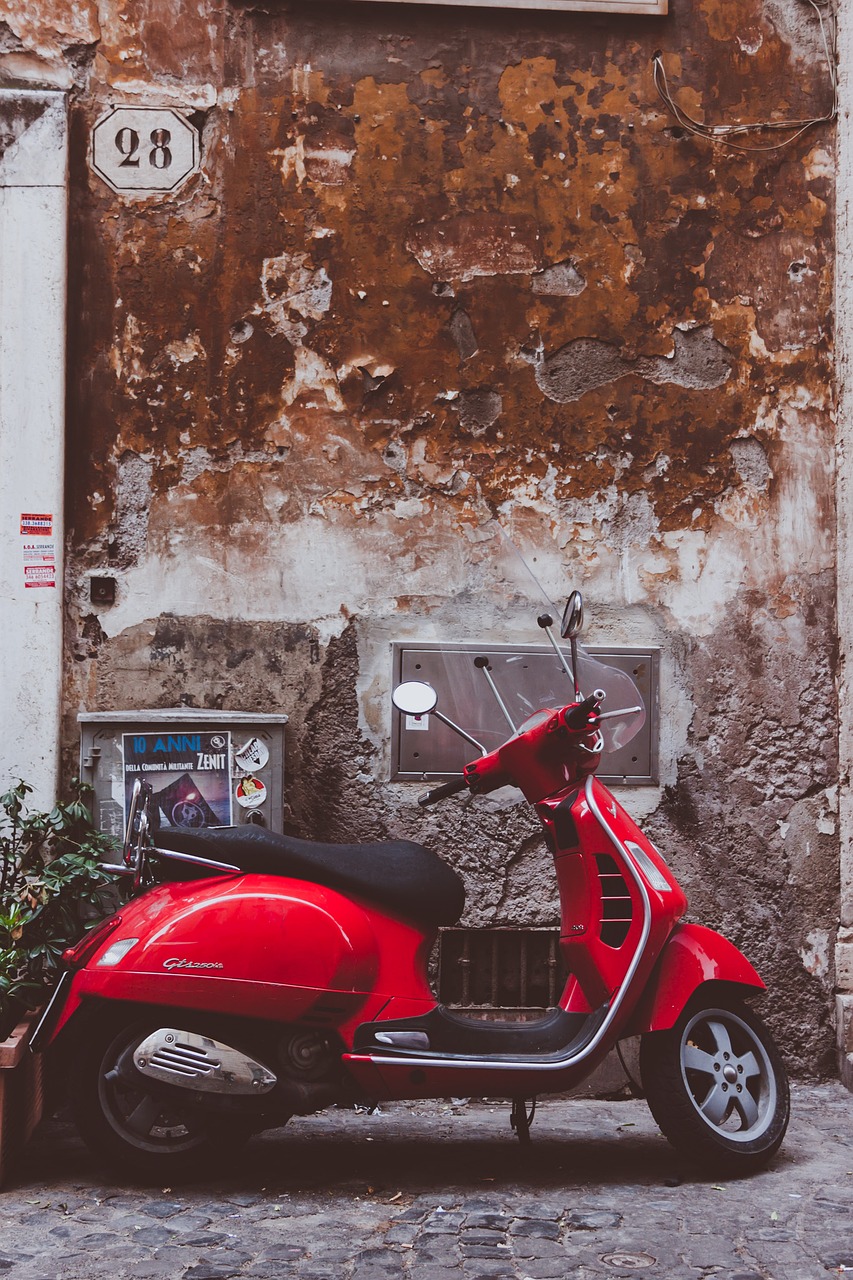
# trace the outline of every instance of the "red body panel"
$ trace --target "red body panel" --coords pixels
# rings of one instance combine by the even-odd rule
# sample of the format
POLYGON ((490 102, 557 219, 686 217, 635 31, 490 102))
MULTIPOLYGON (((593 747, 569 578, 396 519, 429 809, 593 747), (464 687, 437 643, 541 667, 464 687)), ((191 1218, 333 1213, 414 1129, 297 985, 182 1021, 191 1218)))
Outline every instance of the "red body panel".
POLYGON ((122 908, 121 927, 111 932, 76 977, 56 1035, 83 998, 94 997, 245 1016, 289 1024, 308 1018, 315 1025, 335 1026, 348 1044, 357 1025, 378 1016, 391 999, 406 1001, 405 1010, 423 1012, 434 1006, 425 972, 433 934, 321 885, 283 877, 248 875, 169 884, 153 889, 122 908), (98 963, 112 945, 130 937, 140 939, 117 964, 106 967, 98 963))
POLYGON ((733 944, 715 931, 696 924, 685 924, 678 927, 669 938, 658 963, 624 1034, 628 1036, 671 1028, 694 993, 704 982, 721 981, 759 990, 765 989, 765 984, 751 964, 733 944))

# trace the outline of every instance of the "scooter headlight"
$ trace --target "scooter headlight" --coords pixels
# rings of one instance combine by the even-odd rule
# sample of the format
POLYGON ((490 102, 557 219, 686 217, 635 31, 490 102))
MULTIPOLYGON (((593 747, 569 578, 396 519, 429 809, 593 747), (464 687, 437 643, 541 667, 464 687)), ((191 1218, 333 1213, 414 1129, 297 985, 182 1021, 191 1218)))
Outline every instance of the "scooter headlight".
POLYGON ((633 841, 625 841, 626 847, 637 864, 651 887, 660 892, 671 892, 671 886, 659 869, 641 846, 633 841))

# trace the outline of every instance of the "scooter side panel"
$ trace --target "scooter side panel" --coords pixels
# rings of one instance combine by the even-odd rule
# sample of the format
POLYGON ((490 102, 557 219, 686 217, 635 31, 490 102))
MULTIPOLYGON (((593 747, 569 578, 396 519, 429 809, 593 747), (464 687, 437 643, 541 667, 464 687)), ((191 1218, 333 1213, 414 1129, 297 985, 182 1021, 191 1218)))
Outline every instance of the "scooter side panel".
POLYGON ((280 1022, 304 1022, 337 1028, 347 1045, 360 1022, 378 1017, 391 998, 411 1000, 424 1010, 434 1004, 425 975, 431 937, 424 930, 322 886, 290 878, 252 875, 163 885, 123 906, 120 927, 109 934, 75 978, 52 1038, 65 1026, 82 1000, 92 998, 226 1013, 280 1022), (117 944, 137 938, 126 954, 111 964, 111 951, 117 944))
POLYGON ((765 990, 765 985, 755 969, 737 947, 715 931, 696 924, 684 924, 677 927, 667 941, 653 973, 624 1033, 629 1036, 671 1028, 692 996, 704 982, 721 981, 756 990, 765 990))
POLYGON ((119 985, 144 974, 155 1003, 190 980, 199 989, 223 981, 317 990, 366 991, 372 989, 378 969, 377 941, 368 915, 358 904, 331 889, 291 878, 256 875, 163 885, 122 908, 122 923, 87 966, 94 984, 119 985), (107 952, 123 939, 139 939, 116 964, 104 965, 107 952))

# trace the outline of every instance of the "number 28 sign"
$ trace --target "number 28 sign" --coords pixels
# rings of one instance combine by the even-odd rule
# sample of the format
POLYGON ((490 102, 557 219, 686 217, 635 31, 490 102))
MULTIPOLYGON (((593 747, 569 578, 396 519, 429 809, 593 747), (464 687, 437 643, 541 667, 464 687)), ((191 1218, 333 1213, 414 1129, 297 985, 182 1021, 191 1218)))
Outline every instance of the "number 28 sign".
POLYGON ((91 167, 113 190, 142 196, 157 192, 173 191, 200 167, 199 132, 184 115, 172 108, 138 107, 115 107, 97 121, 92 130, 90 156, 91 167))

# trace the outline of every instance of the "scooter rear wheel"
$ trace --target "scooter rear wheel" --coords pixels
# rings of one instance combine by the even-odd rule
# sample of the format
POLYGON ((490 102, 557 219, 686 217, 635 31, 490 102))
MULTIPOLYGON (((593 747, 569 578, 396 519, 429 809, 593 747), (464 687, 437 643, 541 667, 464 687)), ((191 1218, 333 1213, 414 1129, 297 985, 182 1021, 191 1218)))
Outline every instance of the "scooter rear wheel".
POLYGON ((671 1030, 649 1033, 642 1038, 640 1053, 641 1076, 651 1113, 669 1142, 692 1162, 716 1172, 748 1173, 765 1165, 781 1145, 789 1119, 789 1087, 785 1068, 768 1028, 755 1013, 733 994, 707 993, 692 1000, 671 1030))
POLYGON ((147 1087, 148 1082, 140 1076, 130 1084, 114 1071, 127 1049, 140 1041, 160 1024, 134 1022, 117 1028, 115 1024, 87 1033, 75 1056, 70 1085, 71 1102, 78 1130, 88 1147, 109 1163, 146 1179, 176 1181, 204 1170, 208 1173, 248 1140, 254 1130, 245 1117, 220 1116, 194 1109, 188 1097, 185 1103, 176 1092, 175 1100, 147 1087))

